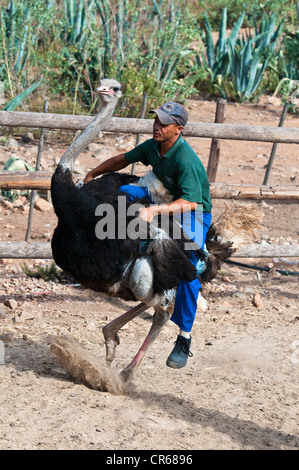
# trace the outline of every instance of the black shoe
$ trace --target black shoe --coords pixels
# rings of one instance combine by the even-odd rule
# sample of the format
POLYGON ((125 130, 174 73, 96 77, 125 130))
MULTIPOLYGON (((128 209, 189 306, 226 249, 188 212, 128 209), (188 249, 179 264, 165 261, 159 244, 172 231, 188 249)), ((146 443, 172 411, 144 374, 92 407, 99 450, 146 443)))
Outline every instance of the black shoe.
POLYGON ((175 346, 173 350, 169 356, 166 363, 167 366, 173 368, 182 368, 186 365, 188 358, 188 357, 192 357, 193 355, 190 350, 191 342, 191 337, 188 339, 180 335, 179 334, 175 343, 175 346))

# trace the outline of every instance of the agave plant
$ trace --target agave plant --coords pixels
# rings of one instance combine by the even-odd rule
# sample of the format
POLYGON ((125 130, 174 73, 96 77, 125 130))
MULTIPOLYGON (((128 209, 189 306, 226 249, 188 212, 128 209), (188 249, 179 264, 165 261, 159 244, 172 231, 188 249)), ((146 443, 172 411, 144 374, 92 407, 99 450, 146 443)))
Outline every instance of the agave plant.
POLYGON ((273 23, 273 18, 266 28, 267 22, 260 29, 262 32, 252 36, 249 34, 244 38, 238 40, 235 49, 230 51, 230 66, 231 64, 230 74, 237 93, 241 101, 249 99, 255 92, 270 61, 274 55, 277 42, 280 35, 281 27, 281 23, 276 30, 272 29, 273 23))
MULTIPOLYGON (((83 44, 86 34, 87 16, 85 10, 84 0, 80 0, 78 3, 76 0, 64 0, 64 16, 65 22, 64 31, 64 35, 63 39, 69 44, 74 45, 74 44, 78 45, 83 44)), ((92 0, 89 4, 88 10, 91 11, 94 5, 92 0)))
POLYGON ((210 69, 212 80, 219 75, 226 76, 230 76, 230 59, 229 52, 234 50, 237 39, 245 16, 245 11, 240 15, 233 28, 228 38, 227 35, 227 8, 224 8, 222 14, 219 30, 218 40, 214 46, 212 31, 207 15, 204 12, 205 32, 204 42, 206 49, 205 54, 201 54, 201 58, 198 54, 196 59, 199 66, 203 66, 210 69))
POLYGON ((37 88, 43 80, 44 79, 40 79, 40 80, 36 82, 29 87, 21 93, 15 97, 6 104, 2 110, 5 111, 12 111, 14 110, 37 88))
POLYGON ((236 92, 241 101, 248 99, 253 95, 257 88, 268 64, 271 58, 270 54, 265 57, 261 52, 262 52, 260 48, 255 49, 254 44, 254 39, 247 41, 245 45, 240 49, 236 48, 232 51, 231 68, 231 78, 236 90, 236 92))
POLYGON ((289 101, 293 104, 293 99, 298 95, 299 87, 299 61, 298 57, 299 37, 299 31, 286 33, 282 42, 282 46, 279 51, 275 59, 274 65, 271 64, 271 68, 275 73, 279 81, 274 92, 274 96, 280 93, 283 101, 289 101))
POLYGON ((264 15, 259 27, 254 19, 254 25, 255 33, 253 34, 247 31, 241 38, 239 34, 244 19, 245 13, 243 12, 238 19, 229 37, 226 37, 227 11, 224 7, 220 25, 219 34, 219 39, 214 47, 212 37, 212 33, 207 16, 205 14, 205 25, 206 33, 205 40, 207 61, 204 56, 201 62, 200 57, 197 60, 198 65, 208 66, 211 73, 212 80, 219 91, 225 98, 225 90, 220 83, 228 80, 232 83, 235 90, 235 94, 241 101, 249 99, 254 94, 269 63, 275 52, 276 45, 282 31, 282 21, 275 30, 276 20, 275 14, 270 19, 264 15))
POLYGON ((282 42, 282 46, 279 51, 277 58, 278 67, 277 68, 277 73, 280 79, 287 78, 291 80, 299 80, 299 59, 298 55, 299 39, 299 32, 298 30, 294 32, 287 31, 284 37, 282 42))

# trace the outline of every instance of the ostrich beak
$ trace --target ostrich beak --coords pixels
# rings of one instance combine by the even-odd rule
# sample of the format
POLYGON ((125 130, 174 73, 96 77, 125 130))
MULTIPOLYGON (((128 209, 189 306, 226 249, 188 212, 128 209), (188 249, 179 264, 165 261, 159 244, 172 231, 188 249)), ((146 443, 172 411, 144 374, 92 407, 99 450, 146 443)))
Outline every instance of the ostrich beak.
POLYGON ((112 89, 108 87, 104 86, 100 86, 95 89, 95 93, 105 95, 115 95, 115 91, 112 89))

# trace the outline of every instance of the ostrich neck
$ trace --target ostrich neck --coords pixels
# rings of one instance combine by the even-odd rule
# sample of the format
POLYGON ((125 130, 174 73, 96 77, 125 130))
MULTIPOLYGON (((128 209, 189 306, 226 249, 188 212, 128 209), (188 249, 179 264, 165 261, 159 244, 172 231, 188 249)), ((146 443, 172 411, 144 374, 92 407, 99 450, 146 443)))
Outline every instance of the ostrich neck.
POLYGON ((103 103, 100 111, 93 120, 82 132, 76 140, 72 142, 72 143, 64 153, 61 158, 59 165, 65 170, 69 169, 71 171, 76 160, 82 151, 96 138, 103 126, 106 121, 112 117, 116 104, 117 100, 111 101, 113 102, 103 103))

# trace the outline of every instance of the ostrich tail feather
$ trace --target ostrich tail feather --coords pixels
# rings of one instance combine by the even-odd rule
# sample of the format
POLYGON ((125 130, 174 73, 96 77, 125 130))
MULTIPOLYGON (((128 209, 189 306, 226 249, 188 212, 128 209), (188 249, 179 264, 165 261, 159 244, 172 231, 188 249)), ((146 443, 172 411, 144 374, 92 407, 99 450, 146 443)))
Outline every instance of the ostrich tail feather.
POLYGON ((247 205, 239 205, 235 204, 235 206, 231 208, 226 208, 224 212, 214 224, 218 237, 220 237, 223 243, 232 243, 233 248, 236 249, 240 248, 245 243, 249 243, 256 239, 256 232, 259 227, 260 229, 263 213, 259 206, 255 204, 247 205))

